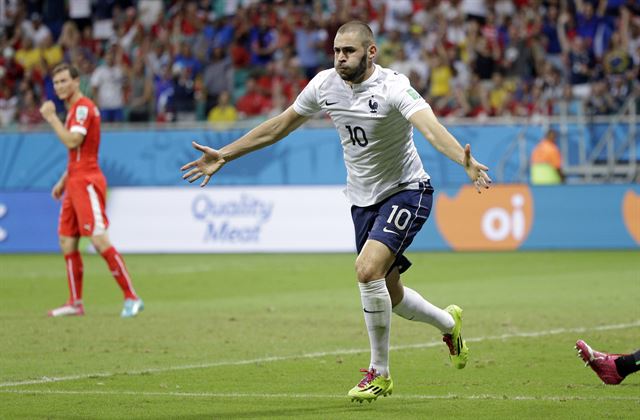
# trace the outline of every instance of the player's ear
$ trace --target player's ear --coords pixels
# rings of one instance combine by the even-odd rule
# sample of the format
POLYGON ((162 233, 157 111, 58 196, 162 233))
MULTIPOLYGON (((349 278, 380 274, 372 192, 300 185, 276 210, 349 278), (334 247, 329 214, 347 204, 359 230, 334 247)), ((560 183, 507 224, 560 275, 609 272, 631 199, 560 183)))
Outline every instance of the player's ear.
POLYGON ((369 59, 372 60, 376 57, 377 53, 377 47, 375 44, 371 44, 368 48, 367 50, 368 56, 369 59))

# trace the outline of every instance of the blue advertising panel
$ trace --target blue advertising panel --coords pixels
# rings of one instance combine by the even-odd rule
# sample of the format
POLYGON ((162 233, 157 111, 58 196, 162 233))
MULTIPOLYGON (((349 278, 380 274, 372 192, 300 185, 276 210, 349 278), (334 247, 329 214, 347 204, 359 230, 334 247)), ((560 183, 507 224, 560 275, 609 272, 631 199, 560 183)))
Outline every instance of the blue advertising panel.
POLYGON ((48 192, 0 192, 0 253, 9 252, 53 252, 59 250, 57 232, 58 219, 60 203, 52 199, 48 192))
MULTIPOLYGON (((247 130, 182 129, 150 129, 142 130, 102 131, 100 162, 110 186, 173 186, 184 185, 179 168, 185 163, 199 157, 190 144, 193 139, 214 148, 220 148, 244 134, 247 130)), ((335 128, 301 128, 279 142, 229 163, 212 181, 217 185, 343 185, 347 179, 340 141, 335 128)), ((67 153, 53 132, 35 132, 0 133, 0 190, 31 191, 50 189, 65 169, 67 153)), ((489 167, 493 175, 501 167, 506 181, 522 181, 518 178, 519 164, 517 153, 506 153, 520 135, 525 139, 527 156, 543 135, 541 127, 524 128, 518 125, 456 125, 448 128, 461 142, 471 144, 474 156, 489 167)), ((430 146, 420 133, 414 130, 416 145, 425 167, 438 187, 457 187, 466 183, 466 176, 459 166, 430 146)), ((578 126, 569 125, 567 135, 570 143, 567 160, 576 164, 578 126)), ((636 159, 640 159, 640 148, 638 146, 636 159)))

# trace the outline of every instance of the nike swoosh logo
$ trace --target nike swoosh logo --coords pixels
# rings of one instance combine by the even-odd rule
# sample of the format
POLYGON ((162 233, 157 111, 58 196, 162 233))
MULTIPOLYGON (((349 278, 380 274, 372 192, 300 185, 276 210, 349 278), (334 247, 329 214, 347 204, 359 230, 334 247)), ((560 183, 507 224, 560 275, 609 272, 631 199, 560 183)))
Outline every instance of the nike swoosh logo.
POLYGON ((386 311, 369 311, 365 308, 363 308, 363 311, 366 313, 382 313, 386 311))
POLYGON ((383 228, 383 232, 397 234, 395 235, 399 235, 399 233, 389 229, 385 227, 383 228))
POLYGON ((325 100, 325 105, 328 106, 330 106, 338 103, 338 101, 333 102, 329 102, 328 99, 326 102, 325 100))

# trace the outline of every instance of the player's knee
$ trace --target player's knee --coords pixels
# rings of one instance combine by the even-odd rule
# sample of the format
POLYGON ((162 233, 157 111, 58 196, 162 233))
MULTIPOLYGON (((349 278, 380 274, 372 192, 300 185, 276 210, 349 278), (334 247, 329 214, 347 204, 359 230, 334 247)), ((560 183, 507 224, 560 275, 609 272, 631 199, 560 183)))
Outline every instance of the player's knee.
POLYGON ((380 269, 370 262, 357 259, 356 261, 355 268, 358 282, 365 283, 372 281, 381 279, 385 277, 384 272, 380 269))
POLYGON ((59 236, 59 244, 61 251, 62 249, 63 254, 68 254, 76 250, 76 246, 77 240, 74 238, 69 237, 65 236, 59 236))
POLYGON ((100 253, 102 253, 111 247, 111 244, 108 238, 104 235, 97 235, 91 237, 91 241, 96 250, 100 253))

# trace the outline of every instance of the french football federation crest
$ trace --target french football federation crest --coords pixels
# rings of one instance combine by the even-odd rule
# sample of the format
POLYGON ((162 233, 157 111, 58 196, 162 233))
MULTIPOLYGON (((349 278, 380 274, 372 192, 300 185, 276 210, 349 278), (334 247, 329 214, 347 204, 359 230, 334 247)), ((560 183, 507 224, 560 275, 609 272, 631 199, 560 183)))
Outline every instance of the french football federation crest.
POLYGON ((371 114, 372 113, 377 113, 377 108, 378 110, 379 105, 374 99, 370 99, 368 104, 369 104, 371 114))

